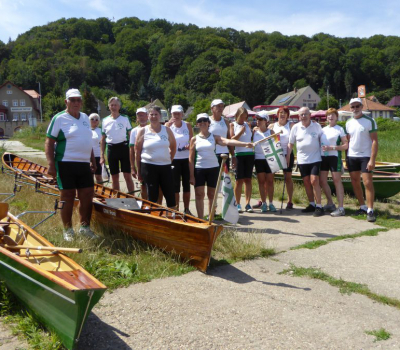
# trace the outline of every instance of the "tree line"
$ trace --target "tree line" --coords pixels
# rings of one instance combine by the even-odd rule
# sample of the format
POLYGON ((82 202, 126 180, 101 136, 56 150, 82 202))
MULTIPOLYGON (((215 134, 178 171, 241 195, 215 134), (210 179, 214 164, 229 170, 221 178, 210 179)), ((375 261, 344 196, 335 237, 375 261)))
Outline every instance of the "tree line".
POLYGON ((38 89, 38 82, 41 83, 45 117, 50 117, 63 106, 64 94, 69 87, 77 87, 86 92, 86 112, 93 112, 93 95, 105 101, 114 94, 121 97, 124 103, 125 112, 133 117, 136 108, 159 97, 168 108, 174 104, 195 107, 195 112, 208 112, 210 100, 220 96, 227 104, 246 100, 249 105, 268 104, 279 94, 309 85, 316 91, 324 94, 328 88, 332 97, 331 106, 340 99, 344 102, 351 98, 358 85, 362 84, 383 103, 388 102, 392 96, 400 94, 400 37, 377 35, 368 38, 341 38, 321 33, 308 37, 304 35, 285 36, 278 32, 267 33, 263 31, 250 32, 238 31, 232 28, 200 28, 192 24, 187 25, 169 22, 163 19, 144 21, 131 16, 114 22, 106 18, 91 20, 81 18, 61 19, 43 26, 37 26, 7 43, 0 42, 0 83, 9 80, 25 89, 38 89))

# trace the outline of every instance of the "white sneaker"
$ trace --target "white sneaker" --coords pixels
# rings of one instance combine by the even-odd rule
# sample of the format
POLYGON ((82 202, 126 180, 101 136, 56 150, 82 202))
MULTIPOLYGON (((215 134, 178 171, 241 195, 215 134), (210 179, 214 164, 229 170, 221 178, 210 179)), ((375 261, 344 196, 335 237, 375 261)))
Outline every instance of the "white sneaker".
POLYGON ((90 229, 90 226, 81 226, 79 230, 79 234, 87 238, 92 239, 96 239, 100 238, 90 229))
POLYGON ((337 209, 330 214, 333 217, 345 216, 345 210, 340 208, 337 209))
POLYGON ((75 233, 72 227, 68 228, 63 230, 63 236, 64 240, 70 242, 71 240, 72 242, 75 236, 75 233))

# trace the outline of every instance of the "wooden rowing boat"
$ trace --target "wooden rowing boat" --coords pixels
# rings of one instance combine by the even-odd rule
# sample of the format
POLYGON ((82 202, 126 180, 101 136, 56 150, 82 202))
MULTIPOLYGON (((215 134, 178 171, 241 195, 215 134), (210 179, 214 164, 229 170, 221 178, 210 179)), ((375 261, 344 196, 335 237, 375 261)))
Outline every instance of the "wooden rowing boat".
MULTIPOLYGON (((380 171, 374 171, 373 176, 373 181, 375 192, 375 197, 381 199, 389 198, 395 195, 400 192, 400 173, 392 173, 380 171)), ((349 173, 342 174, 342 181, 345 193, 349 194, 354 195, 353 188, 351 183, 351 179, 349 173)), ((300 182, 302 183, 302 179, 299 172, 293 172, 292 177, 293 181, 300 182)), ((328 183, 331 188, 334 192, 335 188, 330 172, 328 178, 328 183)), ((283 180, 283 172, 277 172, 274 178, 283 180)), ((364 187, 361 181, 363 191, 365 191, 364 187)))
MULTIPOLYGON (((375 173, 378 172, 382 172, 399 173, 400 171, 400 163, 384 162, 376 161, 375 164, 375 168, 373 172, 375 173)), ((343 166, 346 172, 348 170, 347 166, 346 161, 347 160, 343 159, 343 166)))
POLYGON ((7 286, 39 320, 58 335, 66 348, 73 349, 78 341, 84 324, 91 310, 105 292, 106 287, 70 258, 62 253, 75 250, 68 248, 61 248, 55 247, 48 241, 24 223, 8 212, 8 203, 0 203, 0 279, 4 280, 7 286))
MULTIPOLYGON (((95 184, 95 197, 93 201, 93 218, 95 222, 101 225, 118 229, 123 231, 135 238, 166 251, 175 253, 201 271, 206 272, 210 260, 212 247, 216 239, 223 229, 223 225, 210 224, 206 221, 140 198, 97 184, 95 184), (135 208, 125 204, 134 199, 140 205, 135 208), (120 199, 115 202, 110 199, 120 199)), ((12 154, 4 152, 2 160, 5 167, 22 177, 27 181, 43 187, 55 194, 60 194, 55 179, 47 174, 47 168, 12 154)))

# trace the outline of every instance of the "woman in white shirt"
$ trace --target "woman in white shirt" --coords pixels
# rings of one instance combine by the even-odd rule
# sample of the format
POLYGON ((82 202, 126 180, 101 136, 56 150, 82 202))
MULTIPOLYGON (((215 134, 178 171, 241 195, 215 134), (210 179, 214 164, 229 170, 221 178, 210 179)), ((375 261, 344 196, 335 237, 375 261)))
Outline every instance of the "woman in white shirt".
POLYGON ((135 146, 135 155, 138 180, 146 183, 148 195, 148 199, 152 202, 156 203, 159 195, 159 189, 160 187, 166 200, 167 206, 171 208, 175 208, 176 204, 173 185, 173 176, 171 164, 176 152, 176 143, 175 138, 170 128, 161 124, 161 109, 155 106, 150 108, 148 112, 148 116, 150 124, 139 130, 137 134, 135 146))
POLYGON ((102 167, 100 163, 100 157, 101 153, 100 144, 102 137, 101 133, 101 129, 99 128, 100 118, 98 114, 94 113, 92 113, 89 117, 91 129, 92 131, 92 136, 93 150, 96 162, 96 170, 94 174, 96 182, 98 183, 102 183, 103 181, 101 174, 102 174, 102 167))
POLYGON ((328 125, 322 129, 321 142, 322 151, 321 156, 322 160, 320 170, 320 183, 329 203, 323 207, 325 211, 332 211, 330 215, 334 217, 345 216, 345 211, 343 206, 344 198, 344 191, 341 177, 343 165, 342 162, 342 151, 348 150, 348 141, 342 126, 337 125, 338 115, 338 111, 333 108, 329 108, 326 113, 328 125), (327 181, 329 171, 331 171, 339 206, 337 210, 332 200, 331 191, 327 181))

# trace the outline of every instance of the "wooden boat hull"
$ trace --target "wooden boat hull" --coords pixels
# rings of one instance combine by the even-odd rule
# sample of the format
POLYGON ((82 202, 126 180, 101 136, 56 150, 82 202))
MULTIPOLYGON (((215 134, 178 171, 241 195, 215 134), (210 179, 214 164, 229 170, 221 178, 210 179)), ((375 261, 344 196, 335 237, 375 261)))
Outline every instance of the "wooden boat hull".
MULTIPOLYGON (((93 218, 96 223, 108 227, 113 227, 129 234, 134 238, 169 252, 173 252, 203 272, 206 272, 210 260, 213 244, 223 229, 223 225, 210 224, 206 221, 183 213, 101 185, 95 184, 95 196, 93 203, 93 218), (106 198, 133 198, 142 203, 143 210, 136 211, 117 208, 107 205, 106 198)), ((47 177, 47 168, 6 152, 3 156, 3 164, 11 170, 19 174, 28 181, 39 183, 53 193, 58 194, 59 192, 54 179, 47 177)))
MULTIPOLYGON (((0 246, 0 279, 4 280, 10 291, 15 294, 18 298, 47 328, 53 330, 59 337, 66 348, 73 349, 78 341, 83 326, 91 310, 105 292, 106 287, 68 257, 60 253, 49 256, 49 254, 43 253, 43 257, 24 257, 25 249, 20 250, 20 256, 5 248, 0 246)), ((15 223, 26 230, 27 239, 24 243, 27 247, 40 245, 45 246, 53 245, 26 225, 8 213, 8 221, 15 223)))
MULTIPOLYGON (((373 181, 375 192, 375 197, 381 199, 389 198, 395 195, 400 192, 400 174, 396 173, 390 173, 377 171, 373 173, 373 181)), ((342 181, 345 193, 352 195, 354 195, 353 188, 351 182, 350 175, 346 173, 342 175, 342 181)), ((293 172, 292 177, 293 181, 302 182, 301 174, 297 172, 293 172)), ((335 188, 332 177, 328 175, 328 183, 330 187, 334 192, 335 188)), ((283 180, 283 172, 279 172, 275 174, 275 178, 283 180)), ((361 182, 363 191, 366 192, 363 183, 361 182)))

